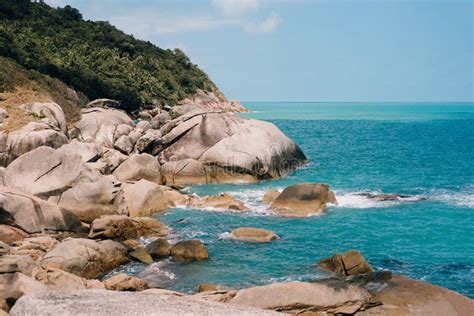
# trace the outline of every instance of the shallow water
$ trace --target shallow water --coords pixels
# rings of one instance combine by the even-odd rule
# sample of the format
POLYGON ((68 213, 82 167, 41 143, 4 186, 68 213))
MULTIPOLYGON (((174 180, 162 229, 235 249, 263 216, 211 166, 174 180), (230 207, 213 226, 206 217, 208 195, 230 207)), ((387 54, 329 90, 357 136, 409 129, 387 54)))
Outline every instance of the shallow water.
MULTIPOLYGON (((238 287, 287 280, 320 278, 328 275, 315 266, 317 260, 348 249, 359 249, 374 267, 399 272, 414 278, 438 284, 474 298, 474 104, 418 104, 276 103, 245 103, 255 112, 243 115, 273 122, 298 144, 310 159, 310 164, 298 170, 285 179, 254 184, 228 185, 204 185, 188 188, 188 191, 203 195, 225 191, 246 202, 252 209, 251 213, 245 214, 208 210, 174 209, 158 217, 172 227, 180 238, 195 238, 203 240, 208 246, 211 259, 207 262, 187 264, 165 263, 159 269, 168 273, 170 288, 182 291, 192 291, 201 282, 216 283, 231 287, 238 287), (267 190, 301 182, 327 182, 336 193, 339 205, 329 207, 327 213, 321 216, 296 219, 279 218, 269 214, 259 200, 267 190), (225 233, 241 226, 253 226, 272 230, 282 238, 269 244, 248 244, 227 239, 225 233), (375 192, 407 194, 427 198, 419 202, 377 202, 355 194, 359 192, 375 192)), ((144 265, 132 264, 123 268, 134 274, 144 269, 144 265)))

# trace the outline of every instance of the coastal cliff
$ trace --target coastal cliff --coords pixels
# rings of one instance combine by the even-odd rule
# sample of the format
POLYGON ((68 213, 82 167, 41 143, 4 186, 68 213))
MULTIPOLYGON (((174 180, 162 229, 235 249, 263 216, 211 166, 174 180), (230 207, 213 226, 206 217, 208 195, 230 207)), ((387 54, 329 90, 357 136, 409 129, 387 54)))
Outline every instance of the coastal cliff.
MULTIPOLYGON (((375 269, 356 250, 320 261, 321 269, 328 271, 326 278, 304 282, 280 282, 241 289, 230 289, 215 285, 201 286, 202 293, 183 293, 160 289, 167 286, 156 275, 155 265, 170 260, 184 265, 205 264, 214 255, 201 240, 176 239, 176 232, 155 217, 176 207, 213 208, 240 215, 251 210, 244 202, 228 194, 201 197, 179 190, 193 184, 253 182, 283 178, 308 161, 299 146, 272 123, 245 118, 234 113, 247 111, 238 101, 228 101, 210 79, 180 51, 164 50, 124 34, 105 22, 84 21, 78 11, 68 6, 55 10, 45 4, 21 0, 0 3, 0 138, 0 314, 9 312, 13 315, 40 314, 106 314, 208 315, 345 314, 420 315, 424 314, 463 315, 474 309, 473 300, 448 290, 375 269), (140 262, 153 277, 135 276, 115 272, 129 262, 140 262)), ((304 183, 265 195, 264 202, 275 217, 304 217, 323 214, 327 204, 337 204, 337 197, 324 183, 304 183)), ((285 238, 270 231, 251 227, 240 227, 229 234, 230 238, 249 243, 270 243, 285 238)))

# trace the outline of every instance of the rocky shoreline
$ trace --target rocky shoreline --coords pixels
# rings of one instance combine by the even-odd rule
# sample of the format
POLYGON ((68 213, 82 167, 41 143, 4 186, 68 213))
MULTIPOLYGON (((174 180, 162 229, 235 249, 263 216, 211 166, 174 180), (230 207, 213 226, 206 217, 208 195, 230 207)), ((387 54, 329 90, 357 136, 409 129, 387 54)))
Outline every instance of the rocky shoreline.
MULTIPOLYGON (((120 273, 102 281, 104 274, 132 260, 149 264, 166 259, 191 264, 195 261, 207 261, 210 256, 205 244, 197 240, 169 240, 169 227, 151 217, 176 206, 208 207, 246 213, 250 208, 229 194, 201 197, 182 193, 179 189, 192 184, 207 183, 252 182, 265 179, 279 179, 308 161, 298 146, 271 123, 243 118, 231 112, 246 110, 236 102, 222 102, 210 93, 202 93, 171 108, 155 106, 141 111, 133 117, 115 108, 113 100, 95 100, 84 108, 78 122, 68 122, 60 106, 54 103, 31 103, 20 105, 21 110, 36 119, 14 131, 0 131, 0 310, 11 315, 89 314, 223 315, 272 315, 279 313, 310 315, 342 314, 379 315, 467 315, 474 311, 474 301, 454 292, 385 271, 375 271, 358 251, 351 251, 325 259, 317 258, 320 267, 332 273, 332 278, 307 282, 277 283, 243 289, 227 289, 217 285, 201 285, 199 293, 186 294, 155 288, 142 279, 120 273), (140 241, 147 237, 147 245, 140 241)), ((290 217, 305 217, 323 214, 328 204, 337 204, 337 198, 327 184, 303 183, 287 187, 282 192, 269 191, 262 201, 275 216, 290 217)), ((280 238, 274 232, 254 227, 241 227, 228 234, 235 240, 254 243, 271 242, 280 238)), ((367 198, 383 201, 403 200, 415 202, 403 195, 366 195, 367 198)), ((8 113, 4 113, 1 120, 8 120, 8 113)))

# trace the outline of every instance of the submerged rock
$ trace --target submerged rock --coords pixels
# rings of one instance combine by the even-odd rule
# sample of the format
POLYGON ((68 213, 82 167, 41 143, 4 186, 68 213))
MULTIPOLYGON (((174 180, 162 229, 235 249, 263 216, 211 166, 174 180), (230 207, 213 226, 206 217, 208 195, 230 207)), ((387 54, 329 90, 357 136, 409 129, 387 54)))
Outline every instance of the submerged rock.
POLYGON ((373 271, 372 268, 361 254, 360 252, 354 250, 350 250, 342 254, 336 254, 329 258, 322 260, 317 264, 325 270, 333 272, 341 276, 351 276, 361 274, 369 273, 373 271))
POLYGON ((262 199, 262 202, 265 204, 271 204, 280 194, 281 193, 277 190, 272 190, 267 192, 266 192, 262 199))
POLYGON ((197 240, 190 240, 186 241, 181 241, 174 245, 171 249, 171 255, 174 260, 183 262, 207 260, 209 257, 207 249, 203 243, 197 240))
POLYGON ((241 227, 236 229, 231 232, 231 236, 235 239, 242 241, 249 242, 258 242, 256 243, 269 242, 275 240, 279 238, 276 234, 271 231, 267 230, 250 227, 241 227))
POLYGON ((192 206, 197 208, 208 207, 219 208, 232 210, 243 211, 249 211, 249 209, 245 206, 243 202, 237 200, 227 193, 222 193, 217 196, 206 196, 200 199, 193 202, 192 206))
POLYGON ((391 201, 412 202, 417 202, 422 201, 427 199, 424 197, 408 195, 394 194, 382 194, 362 193, 358 193, 356 194, 362 196, 378 201, 391 201))
POLYGON ((290 186, 284 189, 272 203, 271 208, 277 213, 284 216, 299 216, 318 215, 324 212, 327 203, 337 203, 334 193, 329 190, 329 186, 325 184, 315 183, 303 183, 290 186))

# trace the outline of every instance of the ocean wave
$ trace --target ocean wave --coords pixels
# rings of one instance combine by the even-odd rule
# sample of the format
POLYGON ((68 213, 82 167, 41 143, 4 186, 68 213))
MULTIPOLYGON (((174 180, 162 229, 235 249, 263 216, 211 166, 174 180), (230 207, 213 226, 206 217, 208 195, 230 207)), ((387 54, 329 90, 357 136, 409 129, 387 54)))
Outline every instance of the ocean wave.
POLYGON ((430 194, 430 199, 435 201, 452 205, 459 207, 465 207, 469 208, 474 209, 474 186, 472 186, 459 192, 455 192, 446 190, 433 190, 430 194))
MULTIPOLYGON (((338 202, 338 204, 329 204, 328 207, 353 208, 363 209, 366 208, 381 208, 393 206, 401 203, 401 201, 381 201, 375 200, 367 196, 361 195, 362 191, 350 192, 345 192, 335 191, 336 199, 338 202)), ((369 192, 372 194, 380 194, 380 192, 369 192)))

